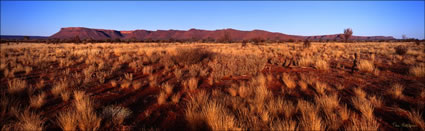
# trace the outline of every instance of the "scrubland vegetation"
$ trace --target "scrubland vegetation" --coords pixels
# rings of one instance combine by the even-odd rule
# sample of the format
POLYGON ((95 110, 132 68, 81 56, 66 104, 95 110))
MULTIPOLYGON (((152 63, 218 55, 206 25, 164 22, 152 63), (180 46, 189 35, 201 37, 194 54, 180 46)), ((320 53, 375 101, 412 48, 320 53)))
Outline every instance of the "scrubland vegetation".
POLYGON ((74 130, 137 130, 142 129, 165 130, 346 130, 395 130, 399 129, 418 130, 425 130, 424 114, 425 98, 425 45, 406 42, 394 43, 383 42, 379 43, 309 43, 274 43, 261 45, 233 43, 229 44, 194 43, 190 44, 175 43, 91 44, 1 44, 0 55, 0 125, 2 130, 47 130, 51 129, 74 130), (355 54, 359 55, 354 63, 355 54))

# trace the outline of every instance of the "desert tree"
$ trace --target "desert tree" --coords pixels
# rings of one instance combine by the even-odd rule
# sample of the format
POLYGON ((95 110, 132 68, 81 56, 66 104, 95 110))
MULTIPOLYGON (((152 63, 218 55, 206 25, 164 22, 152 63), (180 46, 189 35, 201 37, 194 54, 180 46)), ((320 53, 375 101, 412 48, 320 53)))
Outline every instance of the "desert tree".
POLYGON ((81 43, 81 39, 80 39, 79 35, 76 35, 72 41, 77 44, 81 43))
POLYGON ((30 37, 29 36, 25 36, 23 37, 24 41, 29 41, 30 39, 30 37))
POLYGON ((121 39, 119 38, 114 38, 116 39, 112 42, 119 43, 121 42, 121 39))
POLYGON ((132 43, 136 42, 137 42, 137 41, 136 37, 130 37, 132 38, 126 40, 129 40, 127 41, 132 43))
POLYGON ((110 38, 109 38, 105 40, 105 42, 110 43, 112 43, 114 41, 110 38))
POLYGON ((247 40, 242 40, 242 47, 246 47, 247 45, 247 40))
POLYGON ((176 42, 176 39, 172 38, 168 38, 170 39, 168 41, 172 43, 176 42))
POLYGON ((304 48, 308 48, 311 47, 311 42, 307 39, 305 39, 304 44, 303 43, 304 48))
POLYGON ((293 39, 289 39, 286 41, 292 43, 296 41, 293 39))
POLYGON ((254 37, 256 38, 252 38, 251 40, 253 43, 253 44, 257 45, 266 41, 261 37, 254 37))
POLYGON ((421 43, 422 42, 418 39, 415 39, 415 44, 419 46, 421 43))
POLYGON ((224 34, 222 38, 221 37, 221 42, 228 43, 232 43, 232 39, 230 33, 228 32, 224 32, 224 34))
POLYGON ((143 41, 149 43, 150 43, 154 41, 152 38, 148 38, 143 41))
POLYGON ((353 32, 351 28, 346 28, 348 29, 344 29, 344 36, 345 42, 348 42, 348 39, 352 36, 353 32))
POLYGON ((404 33, 402 36, 403 41, 404 40, 408 39, 408 38, 404 33))
POLYGON ((198 38, 194 36, 192 36, 189 41, 191 43, 199 42, 200 38, 198 38))

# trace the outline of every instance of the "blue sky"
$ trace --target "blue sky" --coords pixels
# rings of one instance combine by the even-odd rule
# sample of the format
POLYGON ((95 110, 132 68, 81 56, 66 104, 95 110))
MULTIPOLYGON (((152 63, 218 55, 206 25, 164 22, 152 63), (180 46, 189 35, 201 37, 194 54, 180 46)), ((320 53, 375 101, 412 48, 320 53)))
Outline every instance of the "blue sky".
POLYGON ((49 36, 59 31, 61 27, 82 27, 123 30, 145 29, 150 30, 165 30, 172 29, 187 30, 193 28, 211 30, 229 28, 244 30, 250 30, 259 29, 274 32, 297 35, 314 35, 335 34, 343 32, 343 28, 353 28, 354 35, 367 36, 376 35, 393 36, 400 39, 403 34, 409 37, 424 39, 424 1, 408 1, 404 2, 388 1, 318 1, 314 2, 308 1, 297 2, 291 1, 271 1, 267 2, 243 1, 184 1, 176 2, 164 1, 160 2, 146 1, 127 1, 123 2, 113 1, 80 1, 76 2, 66 1, 23 1, 19 2, 9 1, 1 1, 1 35, 26 35, 49 36))

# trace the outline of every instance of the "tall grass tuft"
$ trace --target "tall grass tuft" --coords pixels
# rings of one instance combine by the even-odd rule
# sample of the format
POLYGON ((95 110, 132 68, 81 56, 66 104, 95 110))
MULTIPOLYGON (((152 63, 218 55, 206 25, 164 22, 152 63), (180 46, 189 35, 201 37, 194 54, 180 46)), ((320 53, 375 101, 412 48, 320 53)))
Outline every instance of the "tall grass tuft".
POLYGON ((315 68, 319 70, 326 71, 330 70, 329 69, 329 65, 327 61, 323 60, 317 60, 315 63, 315 68))
POLYGON ((425 77, 425 66, 414 66, 416 67, 411 67, 409 71, 411 75, 412 74, 413 76, 420 77, 425 77))
POLYGON ((364 72, 368 72, 370 73, 374 71, 374 64, 371 62, 367 60, 361 60, 358 66, 359 70, 364 72))
POLYGON ((9 80, 8 83, 8 92, 12 94, 21 92, 25 90, 27 86, 27 82, 24 80, 16 79, 12 79, 14 80, 9 80))
POLYGON ((45 98, 46 96, 44 92, 40 93, 39 95, 33 96, 30 98, 30 106, 37 109, 43 106, 45 102, 45 98))
POLYGON ((15 127, 14 131, 15 130, 21 130, 25 131, 29 130, 34 131, 40 131, 44 130, 44 122, 40 115, 37 114, 33 112, 30 112, 27 108, 23 113, 18 115, 18 122, 14 125, 15 127))
POLYGON ((389 91, 390 94, 395 98, 401 98, 403 97, 403 93, 404 89, 403 85, 396 83, 396 85, 395 83, 389 91))
POLYGON ((95 130, 99 129, 101 120, 101 118, 97 116, 96 112, 94 110, 93 106, 93 102, 89 97, 89 96, 84 93, 86 92, 80 91, 74 91, 74 96, 75 100, 74 102, 74 106, 76 110, 77 116, 78 126, 80 130, 95 130))
POLYGON ((293 79, 289 74, 284 73, 282 76, 282 80, 284 84, 285 84, 287 88, 292 89, 296 87, 296 83, 293 79))
POLYGON ((56 118, 57 118, 56 122, 57 124, 62 130, 67 131, 75 131, 77 127, 78 121, 77 122, 78 115, 75 111, 69 110, 65 111, 64 111, 57 114, 56 118))

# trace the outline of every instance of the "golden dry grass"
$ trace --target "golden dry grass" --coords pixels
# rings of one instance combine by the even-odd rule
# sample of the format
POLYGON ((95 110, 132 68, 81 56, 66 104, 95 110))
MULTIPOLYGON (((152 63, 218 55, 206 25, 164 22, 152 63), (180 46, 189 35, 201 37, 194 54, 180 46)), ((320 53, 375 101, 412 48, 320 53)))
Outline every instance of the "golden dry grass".
POLYGON ((174 116, 183 117, 186 129, 199 130, 362 130, 393 129, 391 122, 384 115, 400 116, 391 113, 378 115, 377 111, 387 110, 389 106, 399 106, 398 101, 385 100, 390 96, 412 105, 413 111, 407 113, 406 119, 417 127, 411 130, 423 129, 424 123, 420 111, 422 102, 412 102, 425 99, 425 91, 414 93, 415 90, 421 91, 425 58, 422 45, 415 46, 404 43, 313 43, 310 48, 303 49, 302 45, 295 43, 254 45, 250 44, 243 48, 237 44, 217 44, 205 43, 183 44, 169 43, 165 44, 151 43, 123 44, 30 44, 13 44, 2 46, 0 56, 0 72, 4 87, 1 100, 0 123, 2 129, 19 130, 18 125, 33 130, 47 129, 59 127, 64 130, 136 130, 144 126, 156 128, 162 119, 174 116), (350 74, 348 70, 352 65, 354 53, 359 53, 361 60, 358 67, 361 72, 369 72, 350 74), (394 47, 405 44, 409 49, 405 55, 395 55, 394 47), (382 81, 396 81, 402 83, 389 87, 383 86, 382 81), (45 111, 57 113, 56 117, 43 119, 45 111), (409 72, 397 72, 400 63, 403 68, 411 67, 409 72), (31 115, 23 115, 23 108, 34 110, 31 115), (181 49, 197 60, 187 59, 181 49), (10 98, 19 99, 19 102, 10 102, 10 98), (197 52, 206 58, 193 56, 197 52), (150 125, 142 125, 147 121, 154 123, 150 125), (45 125, 43 121, 52 121, 56 121, 45 125), (60 98, 64 103, 54 103, 60 98), (21 117, 33 117, 30 121, 21 117), (288 67, 289 62, 294 62, 288 67))
POLYGON ((238 129, 235 124, 235 118, 226 111, 223 106, 219 103, 213 102, 209 102, 202 108, 202 112, 201 112, 204 116, 204 118, 208 126, 211 127, 212 130, 233 130, 238 129))
POLYGON ((158 83, 157 82, 157 76, 153 75, 149 75, 148 79, 149 81, 149 86, 152 87, 156 87, 158 83))
POLYGON ((379 124, 376 120, 370 120, 366 118, 357 118, 355 119, 351 119, 351 121, 350 126, 346 129, 348 130, 365 131, 365 130, 372 131, 377 131, 380 125, 379 124))
POLYGON ((330 70, 329 69, 329 65, 327 61, 323 60, 316 60, 315 64, 315 68, 319 70, 326 71, 330 70))
POLYGON ((101 118, 97 116, 95 112, 88 110, 90 111, 83 112, 79 112, 78 117, 78 126, 80 130, 96 130, 100 128, 101 120, 101 118))
POLYGON ((18 128, 15 130, 26 130, 39 131, 43 130, 43 126, 44 122, 41 117, 41 116, 33 112, 28 111, 30 110, 25 110, 23 113, 18 116, 19 122, 17 122, 15 126, 18 128))
POLYGON ((25 69, 25 74, 28 75, 31 73, 32 69, 32 67, 26 66, 25 69))
POLYGON ((248 89, 248 86, 247 88, 244 84, 240 86, 239 86, 237 91, 237 95, 238 93, 240 97, 244 98, 250 95, 252 90, 248 89))
POLYGON ((337 95, 324 95, 320 96, 316 96, 315 99, 316 104, 322 108, 326 113, 333 112, 333 110, 337 108, 338 106, 339 108, 339 101, 340 101, 337 95))
POLYGON ((299 120, 299 125, 298 125, 301 130, 324 130, 323 120, 319 117, 318 112, 318 110, 316 106, 306 101, 300 100, 302 101, 298 101, 298 108, 301 113, 300 122, 299 120))
POLYGON ((14 93, 18 93, 24 91, 26 89, 27 85, 26 81, 24 80, 16 79, 12 79, 14 80, 9 80, 8 83, 8 92, 13 94, 14 93))
POLYGON ((367 93, 362 90, 364 89, 357 87, 359 88, 355 88, 353 89, 356 96, 361 98, 365 98, 367 94, 365 94, 367 93))
POLYGON ((389 95, 390 94, 395 98, 399 98, 403 97, 403 93, 404 89, 403 85, 396 83, 396 85, 395 83, 389 91, 389 95))
POLYGON ((117 86, 117 82, 115 80, 111 80, 110 82, 112 87, 116 87, 117 86))
POLYGON ((314 62, 312 58, 308 57, 304 57, 299 60, 299 65, 303 67, 310 67, 314 62))
POLYGON ((68 88, 68 82, 67 84, 66 80, 63 80, 59 81, 55 84, 51 90, 51 92, 54 96, 58 96, 64 91, 68 88))
POLYGON ((93 108, 93 102, 87 94, 84 93, 86 92, 80 91, 74 91, 74 100, 75 98, 74 105, 77 119, 78 123, 77 125, 80 130, 96 130, 101 127, 100 126, 101 118, 97 116, 97 115, 93 108))
POLYGON ((67 102, 70 98, 71 93, 68 91, 62 91, 64 92, 60 92, 62 93, 60 94, 63 101, 67 102))
POLYGON ((131 81, 133 80, 133 74, 129 73, 125 73, 124 76, 126 80, 131 81))
POLYGON ((366 60, 361 60, 359 63, 358 67, 360 71, 372 73, 373 72, 375 67, 374 68, 374 64, 370 61, 366 60))
POLYGON ((372 96, 370 97, 369 98, 370 102, 376 107, 382 107, 383 105, 383 99, 381 97, 377 96, 372 96))
POLYGON ((34 86, 38 89, 40 89, 44 87, 45 85, 45 81, 43 80, 41 80, 34 86))
POLYGON ((411 67, 409 71, 411 74, 417 77, 425 77, 425 66, 414 66, 416 67, 411 67))
POLYGON ((296 130, 296 123, 297 125, 296 121, 292 120, 277 120, 279 121, 275 121, 270 128, 272 130, 280 130, 291 131, 296 130))
POLYGON ((373 120, 374 119, 374 115, 373 114, 374 108, 371 102, 366 99, 361 97, 353 97, 352 99, 352 103, 356 109, 360 111, 362 116, 363 117, 369 120, 373 120))
POLYGON ((283 113, 286 119, 288 119, 292 117, 296 112, 296 107, 293 103, 292 101, 284 101, 283 106, 282 104, 283 113))
POLYGON ((235 96, 239 93, 238 92, 235 88, 230 87, 232 88, 228 88, 227 90, 228 92, 231 96, 235 96))
POLYGON ((58 113, 56 117, 57 118, 57 122, 56 122, 62 130, 69 131, 75 131, 78 123, 77 120, 77 116, 76 112, 72 111, 65 111, 58 113))
POLYGON ((347 108, 347 105, 345 105, 343 106, 342 107, 338 112, 339 117, 340 115, 341 120, 343 120, 344 121, 349 119, 351 114, 353 113, 347 108))
POLYGON ((180 94, 176 94, 171 97, 171 101, 176 104, 179 103, 181 95, 180 94))
POLYGON ((285 84, 287 88, 292 89, 296 87, 296 83, 291 76, 292 75, 286 74, 284 73, 282 76, 282 80, 284 84, 285 84))
POLYGON ((325 89, 327 88, 327 84, 325 83, 321 83, 323 82, 316 81, 315 84, 314 89, 315 87, 316 92, 320 95, 324 95, 325 93, 325 89))
POLYGON ((168 96, 169 95, 173 93, 173 86, 167 83, 163 84, 161 87, 165 92, 168 96))
POLYGON ((194 77, 191 78, 186 81, 186 85, 189 90, 194 91, 198 86, 198 79, 194 77))
POLYGON ((422 112, 421 112, 417 110, 413 110, 413 111, 408 112, 408 115, 407 116, 410 121, 417 126, 422 130, 424 130, 425 128, 425 123, 423 118, 422 117, 422 112))
POLYGON ((40 108, 45 102, 46 94, 43 92, 35 96, 32 96, 30 99, 30 106, 37 109, 38 108, 40 108))
POLYGON ((151 74, 152 72, 152 67, 150 66, 144 66, 143 69, 143 73, 146 74, 151 74))
POLYGON ((92 106, 92 102, 85 93, 86 92, 80 91, 74 91, 74 99, 75 99, 74 103, 75 107, 78 112, 84 112, 90 110, 92 106))
POLYGON ((128 80, 124 80, 121 84, 121 88, 129 88, 131 86, 132 82, 128 80))
POLYGON ((167 93, 165 92, 160 92, 160 93, 157 98, 157 101, 159 105, 161 105, 165 103, 167 98, 168 98, 167 95, 167 93))

